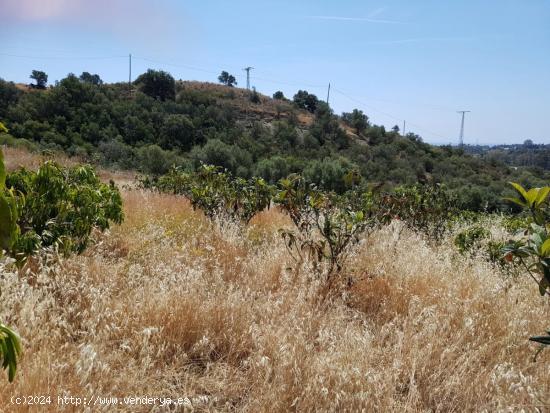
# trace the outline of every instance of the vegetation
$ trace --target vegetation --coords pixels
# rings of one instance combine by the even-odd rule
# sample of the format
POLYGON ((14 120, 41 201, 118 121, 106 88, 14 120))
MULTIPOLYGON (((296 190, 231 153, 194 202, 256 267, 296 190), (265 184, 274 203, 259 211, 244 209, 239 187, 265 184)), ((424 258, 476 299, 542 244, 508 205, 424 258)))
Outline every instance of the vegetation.
MULTIPOLYGON (((174 100, 175 96, 175 79, 167 72, 149 69, 146 73, 142 74, 135 80, 134 84, 136 84, 144 94, 154 99, 157 99, 163 101, 170 100, 174 100)), ((87 82, 93 84, 95 82, 87 82)))
POLYGON ((273 99, 280 100, 284 100, 286 99, 282 91, 278 91, 273 94, 273 99))
MULTIPOLYGON (((531 363, 534 344, 525 339, 541 331, 541 322, 550 316, 547 300, 534 293, 530 277, 511 277, 479 257, 459 254, 452 242, 466 223, 481 224, 498 240, 509 236, 502 227, 517 228, 523 217, 511 219, 485 214, 456 218, 458 229, 450 228, 436 244, 400 220, 367 228, 347 250, 347 255, 331 286, 333 294, 325 294, 329 260, 303 251, 303 265, 297 265, 278 229, 300 233, 281 205, 254 215, 246 227, 234 232, 231 227, 214 225, 183 196, 140 190, 122 189, 126 219, 81 254, 16 273, 1 261, 3 278, 0 317, 25 337, 25 353, 13 384, 0 387, 2 401, 19 394, 84 394, 86 390, 112 397, 129 392, 160 395, 165 388, 189 395, 195 410, 240 411, 319 411, 402 410, 406 411, 501 410, 509 406, 530 405, 543 411, 548 402, 548 352, 541 352, 536 363, 531 363)), ((348 205, 376 211, 376 203, 349 195, 348 205)), ((373 200, 387 193, 383 188, 371 190, 373 200)), ((20 151, 8 149, 6 159, 17 153, 21 162, 25 160, 20 151)), ((324 240, 318 231, 314 241, 324 240)), ((26 410, 14 405, 13 412, 26 410)))
MULTIPOLYGON (((121 197, 113 182, 108 186, 100 182, 92 168, 88 166, 80 166, 66 169, 52 162, 46 162, 34 173, 23 168, 14 172, 6 173, 2 151, 0 148, 0 260, 6 251, 15 258, 18 264, 23 264, 30 255, 36 254, 39 250, 54 246, 55 250, 67 255, 71 252, 82 253, 87 246, 93 229, 105 230, 109 227, 110 221, 120 224, 123 218, 121 197)), ((0 322, 0 357, 3 369, 8 369, 8 378, 10 382, 14 379, 17 368, 17 359, 22 351, 19 335, 0 322)))
POLYGON ((42 248, 52 247, 66 255, 70 253, 81 253, 87 247, 91 233, 95 229, 102 231, 110 227, 110 222, 118 223, 122 222, 122 203, 119 192, 112 181, 109 185, 101 183, 93 169, 88 166, 78 166, 70 168, 64 168, 53 162, 46 162, 35 172, 23 168, 8 174, 6 178, 6 185, 9 189, 17 206, 17 233, 8 251, 21 262, 42 248))
MULTIPOLYGON (((13 195, 12 191, 7 191, 5 186, 6 172, 3 159, 3 153, 0 148, 0 259, 3 254, 3 250, 10 248, 18 234, 17 217, 17 207, 13 199, 13 195)), ((10 382, 14 379, 17 368, 17 360, 21 352, 21 346, 19 337, 14 331, 0 322, 0 359, 2 362, 2 369, 8 369, 8 378, 10 382)))
MULTIPOLYGON (((293 175, 279 181, 279 187, 274 200, 288 215, 295 226, 294 230, 280 230, 290 254, 300 265, 304 260, 303 253, 307 253, 309 258, 313 260, 316 272, 325 278, 325 291, 330 292, 337 277, 340 273, 353 245, 357 243, 367 228, 374 226, 376 220, 372 218, 372 210, 368 208, 371 204, 364 202, 349 202, 348 197, 340 197, 334 194, 321 192, 298 175, 293 175), (319 268, 318 264, 324 261, 328 264, 326 269, 319 268)), ((355 193, 350 196, 360 196, 355 193)))
POLYGON ((293 101, 296 106, 301 109, 304 109, 314 114, 316 110, 319 102, 318 97, 313 94, 311 94, 304 90, 300 90, 293 96, 293 101))
POLYGON ((489 231, 483 227, 479 225, 475 225, 460 233, 456 235, 454 242, 456 246, 461 253, 473 252, 480 249, 481 245, 481 241, 489 237, 490 235, 489 231))
POLYGON ((233 87, 237 85, 237 82, 235 77, 227 72, 228 71, 222 71, 220 75, 218 77, 218 81, 223 84, 230 87, 233 87))
MULTIPOLYGON (((532 364, 527 334, 536 335, 549 310, 531 290, 529 277, 513 277, 474 254, 461 255, 452 243, 465 228, 480 226, 493 234, 480 245, 503 239, 526 225, 524 215, 504 217, 482 213, 452 213, 437 241, 431 233, 404 212, 419 207, 436 223, 440 218, 437 196, 451 196, 448 187, 364 188, 357 170, 346 175, 343 194, 323 190, 302 176, 292 175, 270 188, 261 205, 251 201, 249 210, 240 202, 256 199, 252 191, 241 197, 239 188, 252 188, 253 178, 242 179, 221 168, 201 165, 196 172, 173 168, 166 175, 143 180, 160 191, 123 189, 126 220, 89 246, 85 254, 73 255, 12 274, 9 263, 0 260, 3 275, 0 317, 16 327, 25 339, 26 354, 13 385, 0 388, 2 400, 32 391, 51 394, 90 390, 110 396, 130 390, 152 395, 168 387, 197 396, 192 402, 195 409, 259 411, 275 410, 434 410, 498 410, 504 406, 527 404, 542 408, 548 403, 546 368, 549 353, 541 352, 538 363, 532 364), (226 205, 255 212, 250 219, 223 211, 226 205), (230 219, 238 223, 238 232, 226 224, 230 219), (297 243, 290 244, 285 232, 294 234, 297 243), (104 374, 116 368, 119 375, 104 374), (211 225, 210 218, 225 225, 211 225)), ((534 266, 531 270, 539 282, 542 276, 534 266)))
POLYGON ((35 84, 31 86, 37 89, 45 89, 47 84, 48 76, 45 72, 36 70, 33 70, 30 76, 31 79, 35 80, 36 84, 35 84))
POLYGON ((200 83, 177 82, 166 72, 150 70, 136 79, 137 89, 130 94, 127 84, 104 84, 94 75, 68 76, 47 90, 33 93, 22 91, 12 83, 0 80, 0 119, 10 130, 10 134, 0 132, 0 143, 20 146, 33 150, 58 150, 91 162, 117 169, 134 169, 147 174, 163 175, 174 165, 188 172, 196 171, 202 163, 225 167, 232 175, 246 179, 256 175, 272 185, 292 173, 299 173, 321 189, 343 193, 346 189, 344 178, 352 169, 359 172, 363 189, 372 184, 383 184, 387 188, 418 183, 442 183, 453 190, 458 208, 479 211, 507 211, 511 206, 501 201, 504 196, 511 195, 505 182, 512 180, 528 187, 543 186, 549 172, 526 167, 511 168, 501 161, 489 162, 480 157, 467 155, 462 148, 436 147, 422 142, 419 136, 412 134, 403 137, 398 133, 370 123, 367 116, 358 110, 338 116, 325 104, 306 91, 298 91, 292 104, 280 99, 273 100, 263 96, 251 112, 250 98, 256 96, 239 89, 200 83))
MULTIPOLYGON (((350 113, 345 113, 347 112, 342 113, 342 119, 344 123, 353 128, 354 128, 357 133, 362 133, 368 128, 369 124, 368 117, 361 110, 355 109, 350 113)), ((393 129, 393 133, 398 133, 400 129, 393 129)))
POLYGON ((103 82, 98 74, 93 74, 93 75, 88 72, 83 72, 79 78, 82 82, 89 83, 96 86, 104 84, 103 83, 103 82))
POLYGON ((465 146, 465 150, 469 153, 482 157, 486 162, 497 163, 503 163, 515 167, 530 168, 535 171, 546 171, 550 170, 550 144, 535 144, 532 140, 528 139, 521 144, 497 145, 491 146, 471 145, 465 146))
POLYGON ((211 165, 202 165, 197 173, 191 175, 174 167, 168 174, 157 179, 146 178, 141 183, 144 188, 156 188, 162 191, 186 196, 190 201, 194 209, 201 209, 206 216, 212 219, 219 217, 226 220, 237 221, 246 224, 258 213, 270 206, 273 190, 262 178, 253 178, 248 180, 241 178, 234 179, 229 171, 222 171, 222 168, 211 165))
MULTIPOLYGON (((538 289, 541 296, 550 295, 550 213, 548 199, 550 192, 549 186, 527 190, 517 183, 511 183, 517 193, 518 197, 508 199, 530 213, 529 225, 524 228, 522 237, 507 244, 503 249, 509 262, 517 259, 527 273, 538 285, 538 289)), ((546 345, 550 345, 550 331, 547 336, 532 337, 530 340, 546 345)))
POLYGON ((2 369, 8 369, 8 379, 11 383, 14 380, 17 369, 17 360, 21 353, 21 345, 19 336, 12 330, 8 327, 1 323, 0 324, 0 359, 2 362, 2 369))

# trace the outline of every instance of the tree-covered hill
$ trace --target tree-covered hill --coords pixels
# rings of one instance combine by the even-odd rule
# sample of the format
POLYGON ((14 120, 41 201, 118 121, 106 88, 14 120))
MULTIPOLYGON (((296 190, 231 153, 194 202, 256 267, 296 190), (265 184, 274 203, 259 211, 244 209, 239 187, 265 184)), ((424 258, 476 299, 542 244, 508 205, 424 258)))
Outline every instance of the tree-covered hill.
POLYGON ((174 80, 167 72, 151 70, 138 77, 131 87, 126 83, 104 84, 98 76, 84 73, 79 77, 71 74, 49 88, 33 87, 19 87, 11 82, 0 80, 0 121, 6 125, 10 133, 0 133, 0 143, 26 146, 30 149, 60 150, 97 163, 120 169, 134 169, 149 174, 163 174, 173 165, 188 169, 197 168, 201 162, 223 166, 239 177, 262 176, 272 183, 292 172, 300 172, 308 179, 327 189, 340 192, 346 189, 345 175, 352 171, 360 172, 363 184, 384 183, 391 186, 419 182, 442 182, 459 195, 463 207, 470 209, 500 208, 507 181, 517 181, 529 187, 540 185, 548 178, 547 173, 527 167, 510 168, 500 159, 487 160, 466 154, 459 148, 434 146, 424 143, 418 135, 400 136, 398 128, 387 132, 384 127, 372 124, 362 111, 357 110, 337 116, 328 106, 306 91, 300 90, 291 101, 278 92, 271 98, 256 92, 225 85, 174 80))
POLYGON ((550 145, 546 144, 535 144, 532 140, 528 139, 522 144, 515 144, 487 146, 475 145, 464 147, 467 153, 479 155, 489 162, 501 162, 514 167, 529 167, 536 173, 542 174, 544 171, 550 171, 550 145))

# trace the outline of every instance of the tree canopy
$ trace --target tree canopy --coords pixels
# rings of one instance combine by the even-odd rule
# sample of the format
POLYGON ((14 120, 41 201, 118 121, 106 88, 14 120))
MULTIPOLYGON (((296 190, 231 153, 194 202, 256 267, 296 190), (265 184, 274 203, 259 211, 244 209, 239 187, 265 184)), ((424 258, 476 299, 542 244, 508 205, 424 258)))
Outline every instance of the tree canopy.
POLYGON ((315 95, 308 92, 304 90, 300 90, 294 95, 293 100, 295 104, 299 108, 304 109, 312 113, 316 111, 319 100, 315 95))
POLYGON ((38 89, 45 89, 47 84, 48 76, 45 72, 36 70, 33 70, 30 76, 31 79, 35 80, 36 84, 32 86, 38 89))
POLYGON ((237 82, 235 77, 227 72, 228 71, 222 71, 220 75, 218 77, 218 81, 223 84, 230 87, 237 85, 237 82))
POLYGON ((175 99, 175 79, 166 71, 149 69, 148 71, 137 78, 134 83, 139 87, 142 92, 151 97, 162 101, 175 99))
POLYGON ((88 72, 83 72, 80 77, 79 79, 83 82, 88 83, 95 85, 100 85, 104 83, 98 74, 92 74, 88 72))

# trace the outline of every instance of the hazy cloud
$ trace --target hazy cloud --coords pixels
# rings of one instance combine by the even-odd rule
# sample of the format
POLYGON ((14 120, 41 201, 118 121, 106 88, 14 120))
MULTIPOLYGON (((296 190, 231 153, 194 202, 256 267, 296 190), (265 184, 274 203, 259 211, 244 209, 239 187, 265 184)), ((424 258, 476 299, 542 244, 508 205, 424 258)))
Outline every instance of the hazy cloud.
POLYGON ((386 11, 387 7, 379 7, 379 8, 372 10, 367 16, 367 18, 373 19, 386 11))
POLYGON ((347 21, 368 22, 368 23, 391 24, 404 24, 406 23, 394 20, 378 19, 370 17, 355 17, 333 16, 307 16, 308 18, 313 19, 324 20, 347 21))
POLYGON ((88 29, 111 33, 122 39, 148 43, 154 42, 160 47, 166 42, 170 41, 171 36, 177 26, 175 16, 166 9, 161 1, 151 2, 143 0, 7 0, 1 0, 2 6, 0 10, 4 21, 14 24, 28 22, 50 22, 56 24, 73 24, 88 29))

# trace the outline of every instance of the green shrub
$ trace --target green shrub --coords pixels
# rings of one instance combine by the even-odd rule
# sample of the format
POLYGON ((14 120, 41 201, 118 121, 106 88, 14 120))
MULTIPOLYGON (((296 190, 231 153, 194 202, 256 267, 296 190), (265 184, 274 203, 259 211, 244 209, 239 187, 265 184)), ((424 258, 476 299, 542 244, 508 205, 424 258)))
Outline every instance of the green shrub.
POLYGON ((2 369, 8 369, 8 381, 13 382, 17 368, 18 357, 21 355, 21 344, 19 336, 12 330, 8 327, 1 323, 0 324, 0 360, 2 363, 2 369))
POLYGON ((475 225, 461 232, 455 237, 454 242, 455 245, 459 250, 462 254, 468 253, 472 253, 481 246, 481 241, 488 238, 490 236, 490 232, 481 226, 479 225, 475 225))
POLYGON ((349 197, 343 197, 330 193, 321 192, 299 175, 293 174, 279 182, 279 187, 274 200, 288 215, 296 226, 294 231, 280 230, 281 234, 290 253, 296 261, 302 262, 304 253, 308 254, 313 260, 316 270, 321 270, 317 265, 322 262, 327 263, 325 278, 327 292, 331 288, 348 256, 352 246, 359 241, 360 235, 376 224, 371 211, 366 208, 367 203, 349 203, 349 197))
MULTIPOLYGON (((2 250, 11 248, 18 234, 18 229, 17 220, 18 216, 17 206, 12 191, 6 191, 5 184, 6 172, 4 163, 2 150, 0 148, 0 257, 3 253, 2 250)), ((0 322, 0 359, 2 362, 2 369, 8 369, 8 378, 10 382, 13 381, 17 367, 17 359, 21 352, 20 340, 17 334, 0 322)))
POLYGON ((529 225, 529 217, 514 216, 510 216, 503 219, 503 226, 509 233, 514 234, 523 229, 529 225))
MULTIPOLYGON (((550 187, 533 188, 527 191, 520 185, 516 183, 511 183, 519 197, 507 199, 525 210, 530 215, 528 223, 523 229, 522 239, 511 241, 503 247, 503 251, 508 262, 519 261, 527 273, 538 285, 539 294, 550 296, 550 225, 548 197, 550 193, 550 187)), ((550 345, 550 331, 548 336, 531 337, 530 340, 546 345, 550 345)))
POLYGON ((254 177, 250 179, 234 178, 230 173, 217 166, 203 164, 196 173, 187 173, 177 168, 172 168, 169 173, 156 179, 145 178, 142 182, 142 186, 149 188, 155 188, 163 192, 168 192, 186 196, 190 201, 194 209, 201 209, 208 218, 213 219, 218 216, 224 219, 230 219, 237 220, 246 225, 259 212, 270 206, 273 190, 263 179, 254 177))
POLYGON ((407 227, 424 233, 434 240, 440 240, 443 236, 448 228, 448 221, 457 213, 457 209, 454 198, 446 189, 443 185, 422 185, 419 184, 411 186, 402 186, 397 188, 391 193, 382 196, 380 203, 380 218, 387 223, 393 219, 398 219, 404 222, 407 227))
POLYGON ((80 166, 64 168, 53 162, 49 161, 42 164, 36 172, 22 168, 7 175, 6 184, 14 196, 18 209, 18 223, 19 231, 10 249, 10 253, 20 262, 41 248, 54 246, 66 254, 73 252, 82 253, 89 242, 89 238, 93 229, 105 230, 110 227, 110 222, 120 223, 123 218, 121 195, 112 181, 109 185, 101 183, 91 166, 80 166))
POLYGON ((8 190, 6 187, 6 171, 3 159, 3 153, 0 148, 0 253, 4 250, 10 250, 19 233, 19 226, 17 225, 19 216, 19 211, 17 205, 17 200, 13 190, 8 190))

